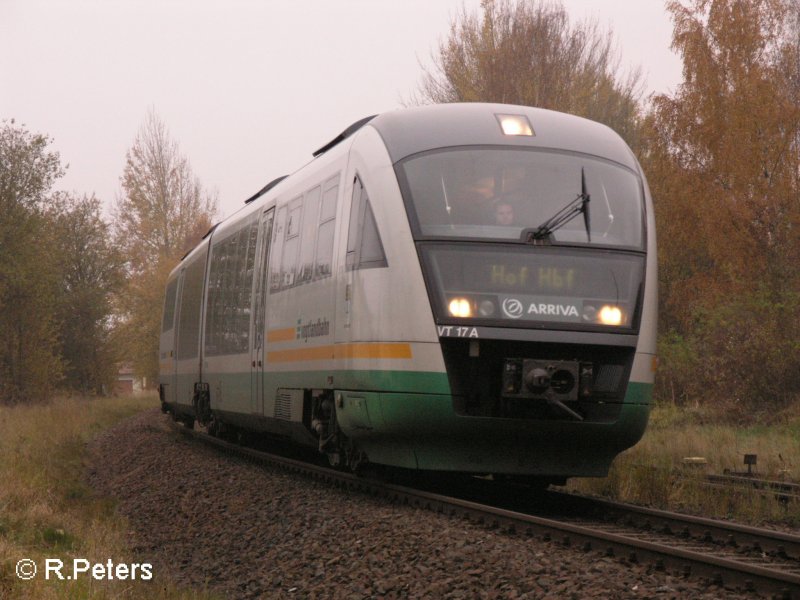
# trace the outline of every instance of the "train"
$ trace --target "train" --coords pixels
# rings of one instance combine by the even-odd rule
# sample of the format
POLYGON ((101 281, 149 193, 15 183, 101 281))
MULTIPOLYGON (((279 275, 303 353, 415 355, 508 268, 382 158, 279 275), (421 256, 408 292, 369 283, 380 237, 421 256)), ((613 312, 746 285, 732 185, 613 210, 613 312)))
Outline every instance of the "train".
POLYGON ((334 466, 356 470, 367 464, 425 472, 521 478, 542 483, 563 483, 568 477, 605 477, 614 458, 642 438, 650 413, 656 364, 657 262, 653 204, 646 178, 632 150, 612 128, 580 117, 533 107, 485 103, 458 103, 403 108, 359 120, 313 153, 313 160, 290 175, 273 180, 213 229, 180 262, 167 278, 160 341, 159 391, 162 408, 189 426, 199 423, 215 435, 247 432, 309 447, 334 466))

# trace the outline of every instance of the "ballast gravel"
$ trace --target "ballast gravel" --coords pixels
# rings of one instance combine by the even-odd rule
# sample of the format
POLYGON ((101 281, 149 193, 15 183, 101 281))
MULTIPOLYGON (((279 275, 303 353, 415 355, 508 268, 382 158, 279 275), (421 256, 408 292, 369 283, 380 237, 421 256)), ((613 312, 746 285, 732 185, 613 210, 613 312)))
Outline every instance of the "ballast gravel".
POLYGON ((136 416, 97 436, 89 445, 87 479, 98 494, 116 499, 118 511, 130 524, 131 547, 137 558, 152 564, 155 582, 215 593, 224 598, 401 598, 504 599, 753 598, 694 579, 686 580, 643 564, 633 565, 595 553, 489 529, 463 520, 333 487, 306 477, 256 465, 224 454, 180 435, 170 428, 167 417, 155 409, 136 416))

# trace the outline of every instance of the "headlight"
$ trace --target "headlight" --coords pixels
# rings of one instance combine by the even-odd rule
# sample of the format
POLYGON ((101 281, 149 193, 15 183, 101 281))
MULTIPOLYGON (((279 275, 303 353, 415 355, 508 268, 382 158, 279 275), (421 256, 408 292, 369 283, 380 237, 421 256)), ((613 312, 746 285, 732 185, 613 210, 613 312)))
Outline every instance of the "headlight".
POLYGON ((627 316, 621 306, 610 304, 599 306, 592 303, 585 303, 583 309, 583 319, 585 322, 609 326, 619 326, 626 325, 627 316))
POLYGON ((450 314, 455 317, 464 318, 471 317, 473 313, 472 309, 472 305, 470 301, 464 298, 453 298, 448 305, 450 314))
POLYGON ((604 305, 598 312, 598 319, 601 324, 605 325, 618 326, 622 324, 623 320, 623 315, 622 311, 618 306, 608 305, 604 305))

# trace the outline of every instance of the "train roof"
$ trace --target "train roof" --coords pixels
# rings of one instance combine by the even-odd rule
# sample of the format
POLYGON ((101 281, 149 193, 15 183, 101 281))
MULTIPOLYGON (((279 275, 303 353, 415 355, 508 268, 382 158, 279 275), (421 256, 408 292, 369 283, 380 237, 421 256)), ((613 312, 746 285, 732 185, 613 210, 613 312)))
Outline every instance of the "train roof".
POLYGON ((617 133, 605 125, 576 116, 544 109, 513 105, 482 103, 459 103, 430 105, 383 113, 369 120, 368 124, 381 134, 393 163, 413 154, 439 148, 472 145, 495 145, 552 148, 585 153, 607 158, 637 171, 637 161, 628 146, 617 133), (524 115, 530 124, 533 135, 507 135, 502 132, 499 115, 524 115))

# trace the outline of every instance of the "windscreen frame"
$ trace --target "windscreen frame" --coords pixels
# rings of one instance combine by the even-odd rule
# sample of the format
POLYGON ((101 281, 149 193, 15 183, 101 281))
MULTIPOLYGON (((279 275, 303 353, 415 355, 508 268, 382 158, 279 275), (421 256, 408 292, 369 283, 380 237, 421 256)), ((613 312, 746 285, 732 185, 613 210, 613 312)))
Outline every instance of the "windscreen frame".
POLYGON ((418 242, 439 240, 458 241, 470 241, 488 243, 526 243, 528 229, 523 229, 519 238, 475 236, 448 236, 424 234, 405 166, 408 162, 426 156, 459 151, 484 150, 522 152, 530 152, 575 157, 605 164, 623 170, 635 178, 639 213, 640 245, 606 244, 593 240, 589 242, 559 240, 557 236, 547 239, 547 245, 586 247, 597 249, 607 249, 645 253, 648 246, 647 205, 643 177, 639 172, 625 165, 601 156, 557 148, 545 147, 527 147, 491 144, 476 145, 440 147, 409 155, 395 162, 394 168, 414 240, 418 242))

